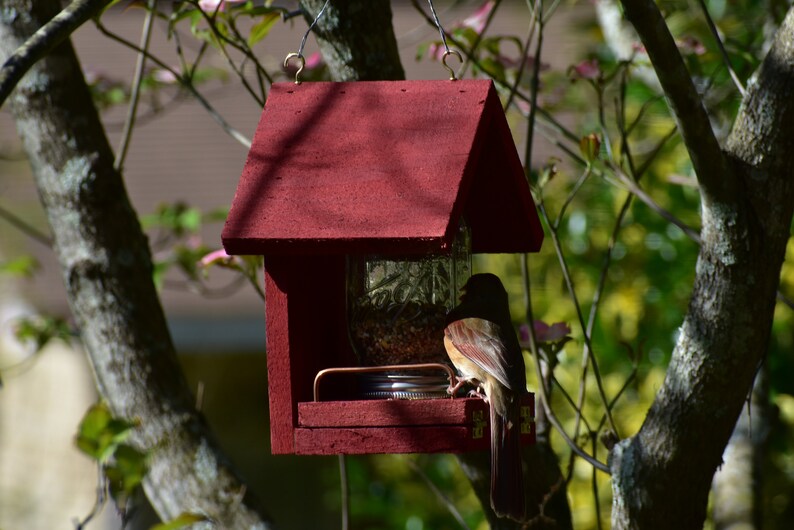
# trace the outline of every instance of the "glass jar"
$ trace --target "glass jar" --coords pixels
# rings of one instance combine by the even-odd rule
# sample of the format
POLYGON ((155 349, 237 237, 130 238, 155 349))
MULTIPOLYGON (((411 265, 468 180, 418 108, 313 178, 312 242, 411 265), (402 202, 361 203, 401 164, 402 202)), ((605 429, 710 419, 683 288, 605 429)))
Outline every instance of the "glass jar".
POLYGON ((418 363, 447 363, 448 359, 443 344, 443 331, 447 313, 457 304, 460 290, 471 274, 470 237, 468 228, 462 221, 450 253, 398 259, 379 256, 351 257, 348 261, 348 329, 351 342, 361 366, 376 366, 418 363))

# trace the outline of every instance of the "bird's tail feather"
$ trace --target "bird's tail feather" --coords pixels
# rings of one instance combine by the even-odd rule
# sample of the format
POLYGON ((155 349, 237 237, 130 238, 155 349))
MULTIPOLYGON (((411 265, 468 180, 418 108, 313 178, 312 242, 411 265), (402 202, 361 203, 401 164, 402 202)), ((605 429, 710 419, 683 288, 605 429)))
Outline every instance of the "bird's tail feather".
POLYGON ((526 514, 525 498, 520 445, 520 408, 518 402, 513 402, 508 408, 508 417, 504 417, 495 412, 495 407, 490 406, 491 434, 491 506, 498 517, 508 517, 517 521, 524 521, 526 514))

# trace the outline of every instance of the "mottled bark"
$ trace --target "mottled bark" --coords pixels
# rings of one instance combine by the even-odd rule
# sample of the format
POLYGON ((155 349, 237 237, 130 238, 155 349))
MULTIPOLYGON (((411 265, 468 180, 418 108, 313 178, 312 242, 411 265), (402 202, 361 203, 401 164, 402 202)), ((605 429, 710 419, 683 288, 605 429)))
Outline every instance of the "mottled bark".
MULTIPOLYGON (((613 476, 613 529, 624 528, 701 528, 705 519, 709 488, 759 365, 767 349, 781 267, 794 204, 794 102, 790 96, 794 89, 794 10, 788 14, 771 49, 755 77, 748 84, 747 93, 723 152, 726 164, 707 164, 715 156, 711 144, 696 137, 685 140, 696 164, 702 197, 702 242, 691 301, 664 382, 638 434, 617 444, 610 459, 613 476)), ((649 0, 625 1, 626 13, 651 52, 664 30, 642 18, 655 9, 649 0)), ((659 77, 668 96, 677 87, 664 85, 670 71, 659 77)), ((677 115, 681 124, 698 115, 677 115)), ((658 72, 663 66, 653 61, 658 72)))
MULTIPOLYGON (((374 80, 395 80, 404 79, 405 75, 400 60, 392 23, 392 15, 389 0, 350 1, 346 0, 332 0, 319 20, 314 30, 321 51, 335 81, 374 80)), ((322 7, 326 0, 300 0, 308 23, 312 22, 322 7)))
MULTIPOLYGON (((168 520, 184 512, 201 513, 213 519, 222 528, 268 528, 264 512, 247 492, 210 434, 208 426, 193 406, 193 400, 178 363, 159 300, 153 284, 151 255, 147 242, 128 197, 120 174, 113 169, 113 155, 71 45, 67 39, 27 73, 11 97, 12 110, 33 171, 40 198, 47 215, 70 306, 91 362, 99 390, 117 416, 141 421, 134 441, 151 455, 150 468, 144 483, 145 492, 161 517, 168 520)), ((3 0, 0 24, 0 54, 4 59, 61 9, 58 0, 3 0)))
POLYGON ((87 20, 99 13, 111 0, 75 0, 60 13, 54 16, 48 23, 37 30, 28 40, 5 59, 0 76, 0 107, 24 74, 34 64, 48 53, 87 20))
POLYGON ((723 455, 723 463, 715 475, 712 484, 712 519, 716 530, 746 530, 762 528, 762 479, 761 475, 770 425, 770 405, 768 395, 768 372, 766 363, 756 378, 750 398, 743 408, 723 455))

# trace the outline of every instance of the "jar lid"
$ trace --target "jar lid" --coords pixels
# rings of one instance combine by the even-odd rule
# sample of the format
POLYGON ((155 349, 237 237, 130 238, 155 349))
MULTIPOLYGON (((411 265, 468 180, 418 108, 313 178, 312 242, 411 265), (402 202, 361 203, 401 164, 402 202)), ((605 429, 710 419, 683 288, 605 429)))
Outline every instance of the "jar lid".
POLYGON ((359 375, 360 387, 365 398, 373 399, 432 399, 449 397, 447 390, 449 383, 448 378, 442 375, 413 375, 397 373, 370 373, 359 375))

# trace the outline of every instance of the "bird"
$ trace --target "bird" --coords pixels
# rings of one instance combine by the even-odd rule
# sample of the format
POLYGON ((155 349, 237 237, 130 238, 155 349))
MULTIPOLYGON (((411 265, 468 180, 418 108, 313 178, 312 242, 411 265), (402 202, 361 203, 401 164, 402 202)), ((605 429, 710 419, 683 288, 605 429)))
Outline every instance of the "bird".
POLYGON ((520 399, 526 392, 526 375, 521 347, 513 329, 508 302, 508 295, 500 279, 495 274, 481 273, 472 275, 461 290, 460 303, 448 313, 444 333, 444 345, 449 358, 459 373, 456 384, 451 384, 448 390, 453 396, 462 385, 468 383, 476 387, 472 392, 485 400, 489 405, 491 430, 490 453, 491 480, 490 487, 490 504, 497 516, 523 521, 526 515, 526 505, 520 447, 520 399))

